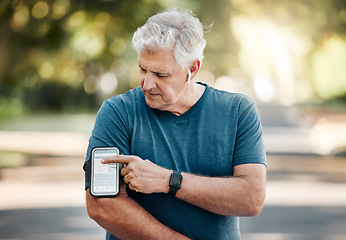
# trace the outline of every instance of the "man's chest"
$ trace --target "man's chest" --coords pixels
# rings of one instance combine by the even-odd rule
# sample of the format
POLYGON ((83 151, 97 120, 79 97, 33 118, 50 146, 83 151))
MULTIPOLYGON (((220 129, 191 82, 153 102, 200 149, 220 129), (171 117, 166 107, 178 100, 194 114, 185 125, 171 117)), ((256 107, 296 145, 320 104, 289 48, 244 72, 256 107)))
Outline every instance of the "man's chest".
POLYGON ((202 175, 215 176, 228 176, 232 174, 232 160, 235 141, 236 129, 232 126, 209 124, 203 121, 195 122, 186 122, 164 123, 157 121, 146 123, 143 122, 134 127, 131 139, 131 154, 139 156, 144 159, 148 159, 153 162, 163 167, 202 175))

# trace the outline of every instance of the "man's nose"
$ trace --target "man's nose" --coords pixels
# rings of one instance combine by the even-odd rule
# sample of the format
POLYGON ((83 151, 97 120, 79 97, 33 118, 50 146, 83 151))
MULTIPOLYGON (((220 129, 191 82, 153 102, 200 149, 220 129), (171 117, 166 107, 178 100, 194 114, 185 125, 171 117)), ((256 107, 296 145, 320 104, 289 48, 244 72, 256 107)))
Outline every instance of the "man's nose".
POLYGON ((156 85, 153 74, 149 72, 147 72, 144 77, 143 82, 143 88, 144 90, 148 90, 152 89, 156 87, 156 85))

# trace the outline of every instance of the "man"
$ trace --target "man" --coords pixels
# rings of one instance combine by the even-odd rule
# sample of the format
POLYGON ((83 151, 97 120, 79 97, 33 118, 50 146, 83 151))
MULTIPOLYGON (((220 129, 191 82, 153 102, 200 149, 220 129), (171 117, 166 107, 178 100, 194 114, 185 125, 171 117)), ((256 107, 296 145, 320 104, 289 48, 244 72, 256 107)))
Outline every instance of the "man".
POLYGON ((94 198, 87 191, 86 196, 88 215, 107 231, 107 239, 240 239, 238 216, 254 216, 260 213, 264 202, 266 174, 266 159, 259 116, 254 103, 243 95, 216 90, 207 85, 195 82, 195 78, 201 66, 206 43, 202 24, 191 12, 172 9, 166 12, 155 15, 136 31, 132 41, 134 49, 138 52, 139 75, 141 87, 106 100, 98 112, 87 153, 86 160, 90 158, 91 148, 111 146, 119 148, 123 155, 105 159, 104 163, 119 163, 125 165, 120 174, 125 177, 119 196, 112 198, 94 198))

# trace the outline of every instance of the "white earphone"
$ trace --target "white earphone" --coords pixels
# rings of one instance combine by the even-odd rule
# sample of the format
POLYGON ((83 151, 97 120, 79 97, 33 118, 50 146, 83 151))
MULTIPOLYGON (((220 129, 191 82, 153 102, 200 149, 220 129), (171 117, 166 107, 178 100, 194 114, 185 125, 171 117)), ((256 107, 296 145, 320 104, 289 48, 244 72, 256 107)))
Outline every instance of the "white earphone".
POLYGON ((192 71, 188 70, 188 77, 187 84, 189 85, 190 84, 191 76, 191 72, 192 71))

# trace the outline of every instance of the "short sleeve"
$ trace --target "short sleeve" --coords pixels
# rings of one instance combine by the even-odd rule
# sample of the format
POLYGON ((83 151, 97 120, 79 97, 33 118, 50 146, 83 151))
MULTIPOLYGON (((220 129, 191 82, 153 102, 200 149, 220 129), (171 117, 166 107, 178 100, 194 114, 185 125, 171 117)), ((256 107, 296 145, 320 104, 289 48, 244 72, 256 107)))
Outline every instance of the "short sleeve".
POLYGON ((262 128, 258 111, 254 102, 245 97, 239 106, 239 115, 237 126, 237 130, 233 160, 233 166, 244 164, 254 163, 267 164, 266 159, 266 154, 262 134, 262 128))
POLYGON ((120 98, 115 98, 106 100, 102 105, 97 114, 94 126, 91 137, 89 139, 89 143, 86 154, 85 162, 89 160, 91 154, 91 150, 96 147, 117 147, 120 151, 121 154, 129 154, 130 131, 129 129, 127 112, 125 104, 121 100, 120 98))

